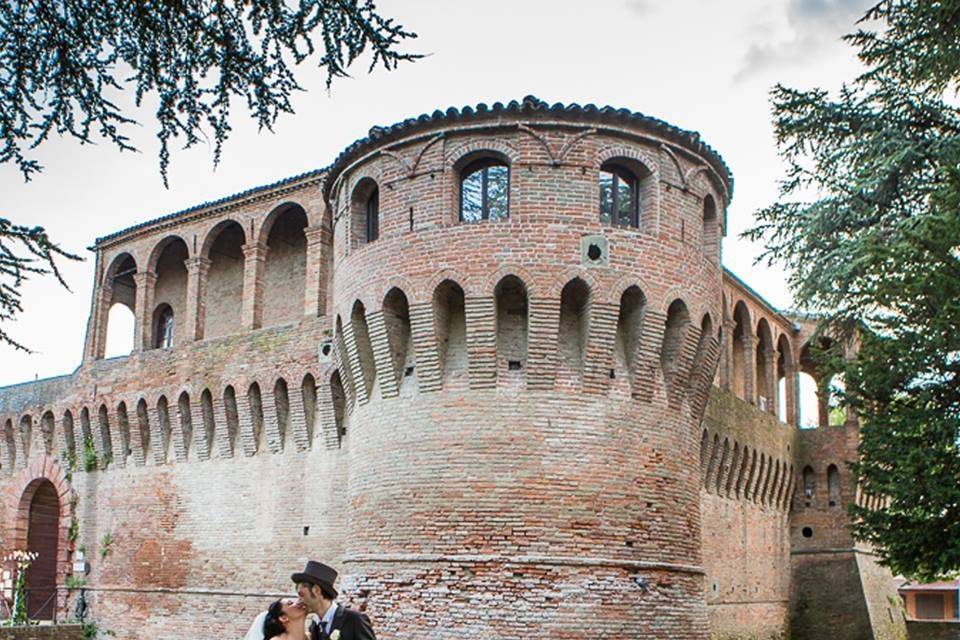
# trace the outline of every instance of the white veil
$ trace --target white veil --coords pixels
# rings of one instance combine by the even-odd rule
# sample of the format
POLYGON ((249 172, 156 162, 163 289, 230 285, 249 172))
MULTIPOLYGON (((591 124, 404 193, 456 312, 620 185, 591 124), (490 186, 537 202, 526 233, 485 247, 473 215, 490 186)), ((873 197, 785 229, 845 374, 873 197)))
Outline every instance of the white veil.
POLYGON ((263 640, 263 625, 267 612, 263 611, 257 615, 247 633, 242 640, 263 640))

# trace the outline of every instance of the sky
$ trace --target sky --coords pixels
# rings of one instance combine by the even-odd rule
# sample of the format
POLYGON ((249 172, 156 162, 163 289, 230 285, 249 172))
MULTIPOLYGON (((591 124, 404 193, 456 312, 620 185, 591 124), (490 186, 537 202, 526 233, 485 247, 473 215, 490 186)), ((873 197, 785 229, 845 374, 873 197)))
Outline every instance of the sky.
POLYGON ((60 262, 69 292, 50 277, 33 279, 21 287, 24 310, 3 329, 33 351, 28 354, 0 345, 0 386, 70 373, 80 364, 93 284, 94 256, 88 249, 99 236, 188 207, 329 164, 340 151, 375 125, 386 125, 436 109, 516 99, 532 94, 548 102, 576 102, 627 108, 700 133, 724 158, 736 179, 722 261, 778 309, 793 306, 783 268, 753 264, 763 247, 738 238, 751 225, 756 211, 777 200, 777 182, 783 171, 774 140, 769 92, 777 82, 791 87, 835 89, 862 70, 851 48, 841 41, 870 3, 862 0, 696 0, 665 2, 653 0, 594 0, 588 3, 551 0, 486 0, 482 3, 456 3, 445 0, 379 0, 379 13, 393 17, 420 36, 404 48, 427 56, 394 70, 369 73, 363 60, 350 70, 353 77, 337 80, 327 92, 324 73, 309 62, 298 69, 305 91, 294 97, 295 114, 282 117, 272 133, 260 131, 238 104, 234 109, 231 134, 218 167, 212 167, 212 145, 173 151, 169 190, 159 176, 155 128, 148 105, 137 114, 140 124, 129 132, 140 152, 123 154, 106 142, 84 146, 71 139, 50 139, 35 154, 45 170, 27 183, 13 165, 0 165, 0 216, 22 225, 42 225, 63 248, 86 258, 83 262, 60 262))

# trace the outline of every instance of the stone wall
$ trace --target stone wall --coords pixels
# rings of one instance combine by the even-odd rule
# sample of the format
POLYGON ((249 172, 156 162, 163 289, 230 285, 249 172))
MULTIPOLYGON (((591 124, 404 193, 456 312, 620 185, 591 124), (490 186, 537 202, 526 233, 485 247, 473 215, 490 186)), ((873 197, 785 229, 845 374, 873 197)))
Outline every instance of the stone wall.
POLYGON ((960 637, 960 622, 952 621, 944 621, 940 622, 930 621, 907 621, 906 626, 908 632, 909 640, 955 640, 960 637))
POLYGON ((76 624, 66 624, 64 625, 53 625, 18 627, 0 627, 0 640, 84 640, 83 626, 76 624))
MULTIPOLYGON (((895 586, 890 570, 879 565, 876 557, 869 548, 863 548, 857 555, 857 563, 864 595, 873 632, 873 640, 907 640, 908 634, 905 624, 905 605, 895 586)), ((955 630, 960 631, 960 625, 955 630)))

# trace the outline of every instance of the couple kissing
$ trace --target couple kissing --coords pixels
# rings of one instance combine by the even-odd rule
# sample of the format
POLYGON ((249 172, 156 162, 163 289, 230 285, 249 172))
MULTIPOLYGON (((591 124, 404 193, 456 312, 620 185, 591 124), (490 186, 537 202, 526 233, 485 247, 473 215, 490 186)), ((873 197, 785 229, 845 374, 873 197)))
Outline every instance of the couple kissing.
POLYGON ((273 602, 265 613, 260 613, 244 640, 376 640, 369 618, 365 614, 347 608, 335 602, 338 594, 334 586, 338 571, 317 561, 308 561, 302 572, 292 574, 291 578, 296 587, 299 598, 285 598, 273 602), (307 632, 306 621, 309 614, 314 614, 319 620, 313 621, 307 632))

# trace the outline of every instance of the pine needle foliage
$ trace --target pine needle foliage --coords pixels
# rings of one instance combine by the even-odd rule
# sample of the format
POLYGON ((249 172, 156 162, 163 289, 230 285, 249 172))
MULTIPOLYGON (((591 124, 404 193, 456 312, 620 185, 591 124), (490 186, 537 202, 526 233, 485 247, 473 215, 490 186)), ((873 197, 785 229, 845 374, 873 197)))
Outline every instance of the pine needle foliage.
POLYGON ((78 256, 66 252, 53 242, 42 227, 26 227, 13 224, 8 220, 0 217, 0 345, 5 344, 17 350, 30 351, 27 347, 18 342, 3 329, 3 324, 13 319, 22 309, 21 285, 31 277, 52 274, 64 287, 68 288, 55 261, 57 257, 72 260, 81 260, 78 256))
POLYGON ((858 342, 856 354, 845 359, 838 346, 824 355, 829 369, 843 372, 846 386, 842 401, 856 411, 862 423, 859 457, 852 465, 863 493, 884 498, 879 510, 853 506, 854 536, 873 545, 893 572, 926 581, 960 571, 960 384, 960 114, 957 91, 960 74, 960 0, 888 0, 871 7, 847 41, 855 47, 866 71, 833 94, 821 89, 800 90, 777 85, 772 91, 776 138, 787 169, 778 202, 758 212, 757 224, 744 235, 765 244, 762 261, 787 266, 796 303, 822 317, 821 331, 843 338, 834 344, 858 342))
POLYGON ((26 179, 43 168, 31 152, 53 134, 73 136, 85 144, 102 137, 123 151, 135 150, 128 133, 136 121, 117 104, 121 93, 131 93, 138 108, 148 97, 155 100, 160 171, 166 185, 171 143, 179 137, 187 148, 207 139, 212 132, 215 165, 231 130, 229 122, 234 102, 241 101, 262 129, 271 130, 279 115, 292 112, 291 96, 302 88, 293 70, 298 64, 313 62, 325 72, 328 89, 334 78, 346 76, 351 63, 369 53, 371 70, 379 64, 388 69, 420 56, 401 51, 401 44, 417 35, 378 13, 372 0, 153 0, 148 2, 113 0, 14 0, 0 5, 0 162, 14 162, 26 179))
MULTIPOLYGON (((299 64, 314 63, 325 75, 327 88, 361 57, 369 56, 370 68, 395 69, 400 62, 416 60, 421 55, 402 51, 402 44, 417 35, 378 12, 373 0, 160 0, 126 2, 118 0, 13 0, 0 3, 0 163, 13 163, 27 180, 43 169, 34 152, 53 134, 72 137, 85 144, 105 140, 123 151, 136 151, 129 130, 140 125, 121 103, 123 96, 131 96, 136 107, 155 103, 160 176, 167 187, 171 145, 179 139, 185 148, 213 139, 213 165, 217 165, 231 130, 232 107, 239 101, 262 129, 271 130, 281 114, 293 112, 291 97, 303 88, 294 71, 299 64)), ((66 287, 54 258, 80 259, 56 245, 41 227, 25 228, 0 217, 0 327, 23 309, 18 287, 31 275, 52 274, 66 287)), ((0 328, 0 344, 29 350, 0 328)))

